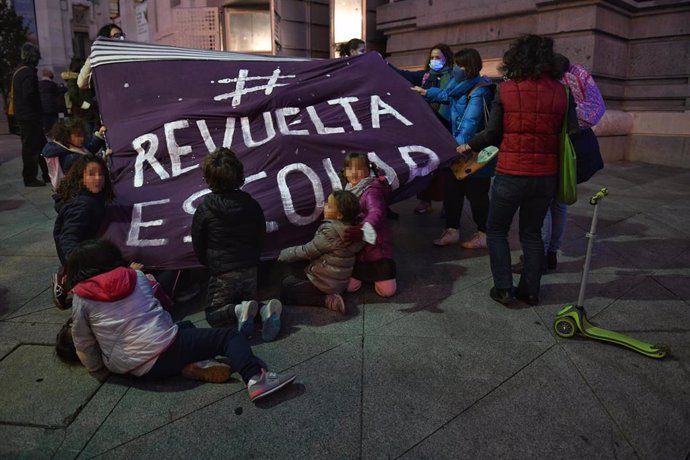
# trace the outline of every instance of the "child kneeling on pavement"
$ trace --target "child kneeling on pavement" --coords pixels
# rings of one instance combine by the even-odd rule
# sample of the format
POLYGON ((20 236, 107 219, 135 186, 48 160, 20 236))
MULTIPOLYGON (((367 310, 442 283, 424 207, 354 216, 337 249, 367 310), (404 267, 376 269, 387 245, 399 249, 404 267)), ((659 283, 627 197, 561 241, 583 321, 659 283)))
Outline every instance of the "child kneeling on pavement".
POLYGON ((219 383, 229 380, 231 371, 237 371, 247 385, 250 400, 256 401, 290 384, 295 378, 294 374, 277 374, 262 368, 262 362, 253 354, 245 336, 230 328, 179 328, 154 296, 150 283, 143 272, 129 268, 118 247, 106 240, 87 240, 71 253, 67 266, 67 284, 73 290, 72 319, 71 330, 65 327, 58 336, 56 351, 59 357, 66 361, 75 361, 76 357, 98 380, 104 380, 109 373, 128 374, 147 380, 161 379, 182 373, 185 377, 219 383), (213 360, 217 356, 224 356, 230 365, 213 360), (69 343, 70 334, 76 356, 64 344, 69 343))
POLYGON ((280 318, 283 304, 276 298, 263 303, 260 309, 257 300, 257 273, 266 227, 264 213, 258 202, 247 193, 239 189, 244 183, 244 167, 237 157, 229 148, 219 148, 205 158, 203 166, 203 176, 212 193, 206 195, 194 214, 191 232, 193 247, 199 261, 208 268, 210 275, 208 284, 207 305, 205 310, 207 322, 213 327, 228 326, 237 318, 238 330, 248 337, 252 336, 255 316, 259 313, 263 321, 262 338, 265 342, 274 340, 280 332, 280 318))
POLYGON ((360 209, 358 198, 350 191, 337 190, 332 192, 324 206, 324 220, 317 230, 313 240, 306 244, 283 249, 277 260, 281 262, 293 262, 301 260, 310 260, 311 262, 305 269, 307 279, 301 279, 294 276, 289 276, 283 280, 281 298, 284 304, 322 306, 344 314, 348 313, 342 295, 347 286, 355 263, 355 256, 364 246, 364 241, 348 242, 345 235, 347 230, 357 218, 360 209))

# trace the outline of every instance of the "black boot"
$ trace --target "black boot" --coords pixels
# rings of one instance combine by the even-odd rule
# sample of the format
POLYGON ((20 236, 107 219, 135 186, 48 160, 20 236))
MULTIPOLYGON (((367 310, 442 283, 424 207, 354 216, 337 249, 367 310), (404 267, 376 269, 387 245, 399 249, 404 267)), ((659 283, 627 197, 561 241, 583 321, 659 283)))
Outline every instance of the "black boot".
POLYGON ((507 289, 492 287, 490 291, 490 297, 494 300, 504 305, 508 305, 513 302, 513 297, 512 288, 507 288, 507 289))

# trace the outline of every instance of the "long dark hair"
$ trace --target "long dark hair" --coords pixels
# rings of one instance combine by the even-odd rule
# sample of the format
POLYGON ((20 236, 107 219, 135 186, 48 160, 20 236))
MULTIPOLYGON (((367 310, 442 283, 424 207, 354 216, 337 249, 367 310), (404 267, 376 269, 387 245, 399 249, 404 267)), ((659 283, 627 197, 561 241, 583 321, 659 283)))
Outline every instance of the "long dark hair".
POLYGON ((554 64, 553 40, 549 37, 530 34, 521 37, 514 41, 503 57, 503 62, 498 69, 508 78, 517 81, 532 79, 539 79, 543 72, 548 72, 554 79, 560 79, 562 75, 562 71, 554 64))
POLYGON ((59 359, 68 364, 79 364, 80 362, 76 350, 72 334, 72 318, 69 318, 65 324, 63 324, 56 337, 55 352, 59 359))
POLYGON ((353 38, 346 42, 340 44, 336 47, 336 51, 337 51, 340 57, 347 57, 351 56, 351 52, 366 43, 362 40, 357 38, 353 38))
POLYGON ((124 258, 120 250, 115 244, 108 240, 100 239, 92 239, 80 243, 78 247, 70 253, 66 267, 67 279, 67 288, 72 289, 76 284, 93 277, 113 270, 119 267, 127 267, 129 264, 124 258))
POLYGON ((79 194, 84 187, 83 180, 84 170, 89 163, 96 162, 101 166, 104 176, 104 185, 103 192, 107 203, 114 199, 115 195, 108 168, 104 160, 97 156, 90 154, 86 154, 77 159, 71 167, 64 178, 61 182, 56 192, 58 193, 64 202, 70 201, 79 194))
POLYGON ((440 43, 433 46, 428 50, 427 57, 425 64, 424 70, 428 72, 430 70, 429 63, 431 56, 431 54, 434 49, 438 49, 444 55, 445 61, 445 67, 452 67, 453 59, 454 55, 449 45, 442 43, 440 43))

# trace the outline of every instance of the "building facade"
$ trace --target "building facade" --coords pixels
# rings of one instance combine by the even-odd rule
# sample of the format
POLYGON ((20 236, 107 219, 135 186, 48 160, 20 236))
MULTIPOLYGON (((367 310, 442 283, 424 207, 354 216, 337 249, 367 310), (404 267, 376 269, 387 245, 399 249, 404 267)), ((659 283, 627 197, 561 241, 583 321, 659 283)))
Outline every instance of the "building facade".
POLYGON ((557 50, 588 69, 593 75, 606 101, 608 112, 596 129, 606 160, 626 159, 686 167, 690 164, 690 1, 576 0, 542 1, 514 0, 392 0, 377 9, 377 28, 385 34, 389 62, 404 68, 418 67, 425 61, 429 48, 438 43, 447 43, 454 50, 469 46, 478 49, 485 61, 485 72, 494 77, 500 76, 497 69, 503 53, 514 38, 526 33, 544 34, 553 38, 557 50))
POLYGON ((690 161, 690 0, 569 0, 547 1, 523 0, 8 0, 20 11, 33 18, 32 28, 43 57, 39 67, 50 67, 56 75, 67 68, 72 57, 86 57, 100 27, 110 22, 120 25, 130 40, 196 48, 319 58, 333 57, 335 44, 347 37, 365 39, 368 50, 379 51, 398 67, 410 69, 422 68, 430 46, 446 42, 454 51, 466 46, 478 49, 485 60, 484 72, 496 78, 501 57, 514 38, 528 32, 552 36, 558 51, 590 70, 601 89, 607 104, 607 115, 596 128, 607 160, 628 159, 686 167, 690 161))

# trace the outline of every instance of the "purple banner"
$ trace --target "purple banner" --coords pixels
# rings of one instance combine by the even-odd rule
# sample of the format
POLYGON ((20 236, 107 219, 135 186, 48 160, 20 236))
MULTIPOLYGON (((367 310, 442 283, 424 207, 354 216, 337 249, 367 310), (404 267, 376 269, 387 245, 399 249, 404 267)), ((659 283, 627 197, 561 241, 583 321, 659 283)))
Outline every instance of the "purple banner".
POLYGON ((191 245, 190 229, 193 212, 208 190, 202 178, 201 165, 207 153, 220 146, 230 146, 245 165, 246 184, 242 187, 262 205, 268 225, 263 257, 275 257, 281 248, 308 241, 322 218, 323 202, 334 188, 342 188, 338 174, 347 152, 364 151, 384 170, 393 188, 393 201, 410 197, 427 184, 432 171, 455 156, 455 141, 420 97, 409 90, 410 84, 390 69, 378 54, 372 53, 350 59, 328 60, 296 60, 205 52, 210 56, 198 58, 199 51, 100 40, 95 43, 92 58, 97 97, 113 154, 111 168, 117 196, 104 236, 117 243, 128 258, 144 263, 148 268, 175 268, 199 266, 191 245))

